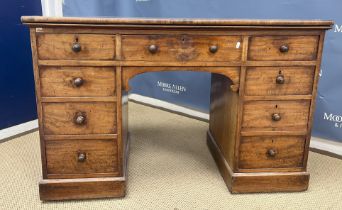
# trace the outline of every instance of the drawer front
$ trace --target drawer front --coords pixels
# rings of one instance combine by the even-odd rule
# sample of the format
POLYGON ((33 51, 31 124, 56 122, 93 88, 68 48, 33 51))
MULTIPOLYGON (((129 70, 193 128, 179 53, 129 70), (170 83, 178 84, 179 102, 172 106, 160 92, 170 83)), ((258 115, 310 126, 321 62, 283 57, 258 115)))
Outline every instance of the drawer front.
POLYGON ((122 55, 125 60, 167 61, 178 61, 182 62, 193 61, 204 61, 208 62, 213 61, 239 61, 241 58, 241 47, 242 45, 240 36, 207 36, 185 35, 127 35, 122 37, 122 55))
POLYGON ((39 59, 46 60, 56 59, 77 60, 111 60, 115 58, 115 36, 111 35, 107 35, 77 34, 37 34, 37 43, 38 55, 39 59))
POLYGON ((41 93, 43 97, 63 97, 102 96, 115 96, 115 69, 112 67, 40 67, 41 93))
POLYGON ((242 126, 242 131, 246 132, 251 131, 306 131, 307 129, 309 110, 310 104, 310 100, 300 100, 296 101, 249 101, 245 102, 244 107, 243 119, 242 126))
POLYGON ((245 95, 255 96, 288 95, 310 95, 312 92, 314 76, 314 67, 249 67, 246 74, 245 91, 245 95))
POLYGON ((45 141, 46 147, 47 169, 47 174, 80 174, 81 178, 83 174, 88 174, 87 176, 92 173, 96 176, 96 173, 114 173, 118 171, 117 154, 117 144, 116 140, 60 140, 56 141, 45 141))
POLYGON ((251 60, 272 60, 276 61, 297 60, 299 61, 314 60, 317 58, 317 54, 319 38, 318 36, 257 36, 251 38, 249 46, 248 59, 251 60))
POLYGON ((87 134, 116 134, 116 103, 108 102, 88 102, 84 103, 74 102, 69 103, 42 103, 43 113, 43 120, 44 134, 49 135, 64 135, 87 134))
POLYGON ((243 137, 240 146, 239 164, 239 168, 244 169, 272 168, 288 168, 303 167, 303 162, 305 143, 305 137, 301 136, 282 136, 280 137, 243 137))

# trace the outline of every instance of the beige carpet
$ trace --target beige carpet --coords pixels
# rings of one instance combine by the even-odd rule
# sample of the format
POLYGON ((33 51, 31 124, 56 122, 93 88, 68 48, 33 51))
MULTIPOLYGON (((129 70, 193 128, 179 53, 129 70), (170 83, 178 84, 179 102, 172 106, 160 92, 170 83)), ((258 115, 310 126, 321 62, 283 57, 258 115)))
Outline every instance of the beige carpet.
POLYGON ((127 197, 120 199, 106 199, 59 202, 40 202, 38 192, 38 182, 41 176, 41 171, 38 136, 37 132, 26 135, 0 144, 0 208, 8 210, 15 209, 149 209, 297 209, 342 209, 342 161, 337 159, 314 153, 310 153, 309 164, 309 170, 311 174, 310 186, 308 191, 299 193, 245 194, 230 194, 227 189, 206 146, 206 137, 207 123, 130 102, 129 107, 131 141, 128 175, 128 184, 127 197))

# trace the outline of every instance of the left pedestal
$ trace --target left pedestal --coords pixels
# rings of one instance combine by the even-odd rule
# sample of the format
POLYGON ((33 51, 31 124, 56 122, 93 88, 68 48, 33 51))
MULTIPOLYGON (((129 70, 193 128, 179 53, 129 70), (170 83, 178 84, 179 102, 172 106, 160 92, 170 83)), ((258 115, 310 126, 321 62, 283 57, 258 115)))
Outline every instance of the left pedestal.
POLYGON ((124 156, 127 135, 122 130, 122 123, 127 124, 122 113, 126 105, 122 103, 121 86, 121 67, 114 65, 105 65, 107 61, 115 60, 115 52, 120 50, 117 44, 118 35, 112 34, 74 33, 74 29, 37 27, 33 26, 30 30, 38 114, 42 164, 43 179, 39 184, 40 200, 58 200, 81 199, 115 197, 121 197, 125 196, 126 172, 126 156, 124 156), (80 64, 85 60, 90 62, 80 64))

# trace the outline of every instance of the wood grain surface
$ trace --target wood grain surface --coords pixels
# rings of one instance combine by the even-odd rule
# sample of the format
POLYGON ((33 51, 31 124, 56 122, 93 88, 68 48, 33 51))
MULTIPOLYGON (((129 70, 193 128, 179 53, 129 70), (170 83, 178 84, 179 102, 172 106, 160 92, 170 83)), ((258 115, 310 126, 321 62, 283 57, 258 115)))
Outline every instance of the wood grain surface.
POLYGON ((66 67, 58 66, 54 67, 40 67, 40 74, 42 97, 86 97, 115 96, 115 92, 116 88, 115 83, 116 83, 115 74, 115 68, 111 67, 66 67), (82 85, 77 86, 73 83, 76 78, 82 78, 82 85))
POLYGON ((247 70, 245 85, 245 96, 271 96, 294 95, 311 95, 313 87, 314 67, 307 67, 249 67, 247 70), (284 84, 277 84, 276 79, 280 75, 282 75, 284 79, 284 84))
POLYGON ((126 188, 125 179, 120 177, 107 177, 105 178, 98 178, 76 179, 56 179, 42 180, 39 184, 39 189, 40 199, 45 201, 62 200, 88 199, 100 198, 121 197, 125 196, 126 188))
POLYGON ((234 166, 235 149, 235 144, 237 124, 238 102, 238 94, 230 90, 230 86, 232 85, 232 81, 222 75, 216 74, 212 74, 211 81, 210 109, 209 129, 211 134, 220 148, 223 154, 229 165, 234 166))
POLYGON ((240 153, 239 168, 247 169, 274 168, 296 168, 303 167, 303 158, 305 141, 305 137, 301 136, 294 136, 268 137, 259 136, 255 137, 243 137, 241 141, 240 148, 240 153), (270 156, 268 153, 269 150, 272 150, 276 153, 275 156, 270 156))
POLYGON ((37 23, 41 24, 48 23, 56 23, 61 24, 65 23, 70 24, 111 24, 134 25, 144 25, 148 24, 155 25, 190 25, 194 26, 198 25, 219 26, 225 25, 230 26, 294 26, 292 27, 299 26, 303 27, 308 26, 323 26, 331 28, 333 21, 329 20, 285 20, 275 19, 271 20, 253 19, 218 19, 178 18, 112 18, 99 18, 101 17, 94 18, 90 18, 82 17, 84 18, 74 17, 55 17, 33 16, 22 16, 21 19, 22 22, 27 24, 32 23, 37 23))
POLYGON ((196 61, 216 62, 223 61, 238 61, 241 57, 241 47, 242 41, 240 36, 215 36, 189 35, 181 34, 179 35, 126 35, 122 36, 122 55, 124 60, 133 60, 156 61, 177 61, 181 62, 196 61), (149 52, 148 48, 150 45, 154 45, 158 48, 156 53, 149 52), (209 47, 214 45, 218 47, 217 53, 212 53, 209 51, 209 47))
POLYGON ((46 60, 58 59, 79 60, 110 60, 115 58, 115 36, 107 35, 81 34, 39 34, 37 37, 37 45, 38 55, 39 59, 46 60), (81 52, 74 52, 72 49, 72 45, 77 41, 81 46, 81 52))
POLYGON ((256 36, 251 38, 249 48, 248 60, 273 61, 282 61, 287 60, 296 61, 315 60, 317 57, 317 55, 319 36, 256 36), (282 52, 278 49, 283 45, 289 46, 288 52, 282 52))
POLYGON ((81 103, 75 102, 71 103, 43 103, 43 109, 44 135, 65 135, 88 134, 115 134, 117 129, 116 118, 116 103, 106 102, 83 102, 81 103), (85 124, 81 125, 74 124, 75 114, 79 112, 84 114, 86 118, 85 124))
POLYGON ((299 100, 297 101, 251 101, 245 102, 244 107, 243 120, 242 125, 242 129, 244 132, 255 131, 307 131, 310 102, 309 100, 299 100), (282 117, 279 121, 275 121, 271 118, 273 114, 278 114, 282 117))
POLYGON ((74 174, 77 178, 88 177, 95 177, 99 174, 104 173, 114 173, 118 171, 117 154, 117 142, 115 138, 110 140, 87 140, 47 141, 46 143, 47 171, 48 175, 53 174, 60 175, 59 178, 66 178, 62 175, 74 174), (85 161, 78 161, 78 155, 83 152, 86 156, 85 161))

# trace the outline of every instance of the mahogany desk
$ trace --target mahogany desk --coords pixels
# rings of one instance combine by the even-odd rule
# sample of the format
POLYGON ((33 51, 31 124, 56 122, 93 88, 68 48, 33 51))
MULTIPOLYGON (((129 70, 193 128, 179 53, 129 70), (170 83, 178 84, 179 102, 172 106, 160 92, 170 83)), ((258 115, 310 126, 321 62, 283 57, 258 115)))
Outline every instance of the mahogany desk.
POLYGON ((307 190, 309 175, 306 169, 310 137, 325 30, 331 29, 332 21, 239 20, 167 19, 70 18, 22 17, 22 22, 30 27, 40 136, 43 179, 39 185, 41 200, 84 199, 88 198, 119 197, 125 195, 127 153, 128 149, 127 110, 127 101, 123 100, 129 89, 128 82, 135 75, 147 72, 179 70, 212 72, 210 118, 207 144, 230 191, 234 193, 258 192, 299 191, 307 190))

